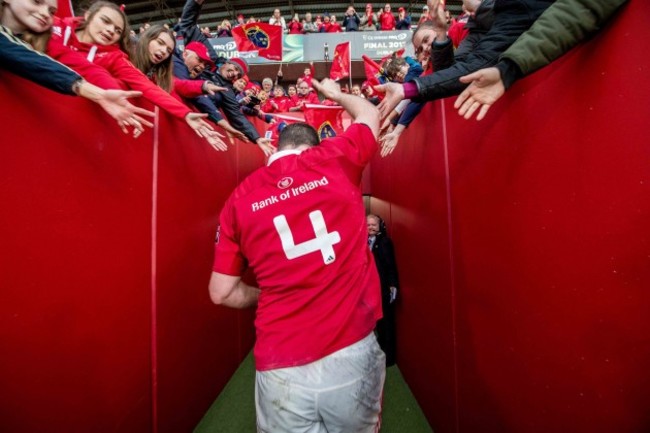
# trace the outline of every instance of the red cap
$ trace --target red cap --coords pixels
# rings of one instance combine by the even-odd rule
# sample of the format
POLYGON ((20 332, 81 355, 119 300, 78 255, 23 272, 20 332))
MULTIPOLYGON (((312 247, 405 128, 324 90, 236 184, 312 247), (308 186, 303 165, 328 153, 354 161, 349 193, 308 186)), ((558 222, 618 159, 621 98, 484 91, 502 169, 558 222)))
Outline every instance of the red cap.
POLYGON ((239 57, 234 57, 229 59, 228 58, 228 62, 234 64, 239 68, 242 75, 246 75, 247 74, 249 69, 248 66, 247 62, 243 59, 239 57))
POLYGON ((197 56, 211 68, 212 68, 216 65, 214 63, 208 54, 207 47, 203 44, 199 42, 193 41, 188 44, 185 48, 185 50, 190 50, 197 54, 197 56))
POLYGON ((243 14, 239 14, 238 16, 237 14, 237 19, 244 19, 244 15, 243 14))
POLYGON ((247 75, 243 75, 240 79, 244 80, 246 83, 247 85, 250 81, 250 80, 248 76, 247 75))
POLYGON ((401 6, 398 10, 398 12, 403 12, 406 10, 402 7, 401 6))

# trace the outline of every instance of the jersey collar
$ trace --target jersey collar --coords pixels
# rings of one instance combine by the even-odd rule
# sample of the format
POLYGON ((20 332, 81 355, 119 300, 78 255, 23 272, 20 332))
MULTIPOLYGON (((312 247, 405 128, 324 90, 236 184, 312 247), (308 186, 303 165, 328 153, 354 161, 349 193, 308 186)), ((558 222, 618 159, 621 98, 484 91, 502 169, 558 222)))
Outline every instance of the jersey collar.
POLYGON ((304 150, 292 149, 289 149, 277 152, 270 156, 268 162, 267 161, 267 166, 269 166, 275 161, 285 156, 292 155, 296 155, 300 154, 304 150))

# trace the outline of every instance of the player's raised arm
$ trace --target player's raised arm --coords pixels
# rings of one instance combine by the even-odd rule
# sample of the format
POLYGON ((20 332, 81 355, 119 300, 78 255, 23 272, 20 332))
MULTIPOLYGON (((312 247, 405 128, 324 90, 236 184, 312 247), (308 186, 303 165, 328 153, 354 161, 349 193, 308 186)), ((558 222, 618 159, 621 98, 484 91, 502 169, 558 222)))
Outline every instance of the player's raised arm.
POLYGON ((325 96, 326 98, 338 103, 353 117, 355 123, 362 123, 369 126, 376 140, 379 130, 379 112, 376 107, 365 99, 354 95, 348 94, 342 92, 339 85, 334 81, 329 79, 325 79, 320 82, 314 79, 312 82, 314 88, 325 96))

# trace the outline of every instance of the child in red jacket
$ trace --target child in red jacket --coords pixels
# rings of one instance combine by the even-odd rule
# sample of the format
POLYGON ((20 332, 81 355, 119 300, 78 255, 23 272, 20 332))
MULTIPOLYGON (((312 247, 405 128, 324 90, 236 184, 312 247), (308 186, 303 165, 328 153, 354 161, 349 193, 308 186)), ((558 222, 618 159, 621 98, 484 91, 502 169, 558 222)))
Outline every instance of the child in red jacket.
POLYGON ((275 85, 273 89, 273 96, 269 99, 268 104, 270 104, 272 111, 267 112, 284 112, 289 111, 289 108, 294 105, 291 99, 285 95, 284 88, 280 85, 275 85))

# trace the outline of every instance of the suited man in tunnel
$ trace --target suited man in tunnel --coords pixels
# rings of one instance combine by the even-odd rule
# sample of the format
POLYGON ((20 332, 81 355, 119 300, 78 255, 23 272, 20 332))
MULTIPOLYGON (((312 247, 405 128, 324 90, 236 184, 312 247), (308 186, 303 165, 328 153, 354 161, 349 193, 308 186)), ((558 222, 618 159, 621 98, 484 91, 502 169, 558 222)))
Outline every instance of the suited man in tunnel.
POLYGON ((395 302, 399 285, 397 268, 392 240, 388 237, 384 221, 377 215, 369 214, 367 218, 368 240, 369 247, 372 252, 379 275, 381 284, 382 308, 383 318, 378 321, 376 329, 378 343, 386 355, 386 366, 393 366, 396 361, 396 337, 395 302))

